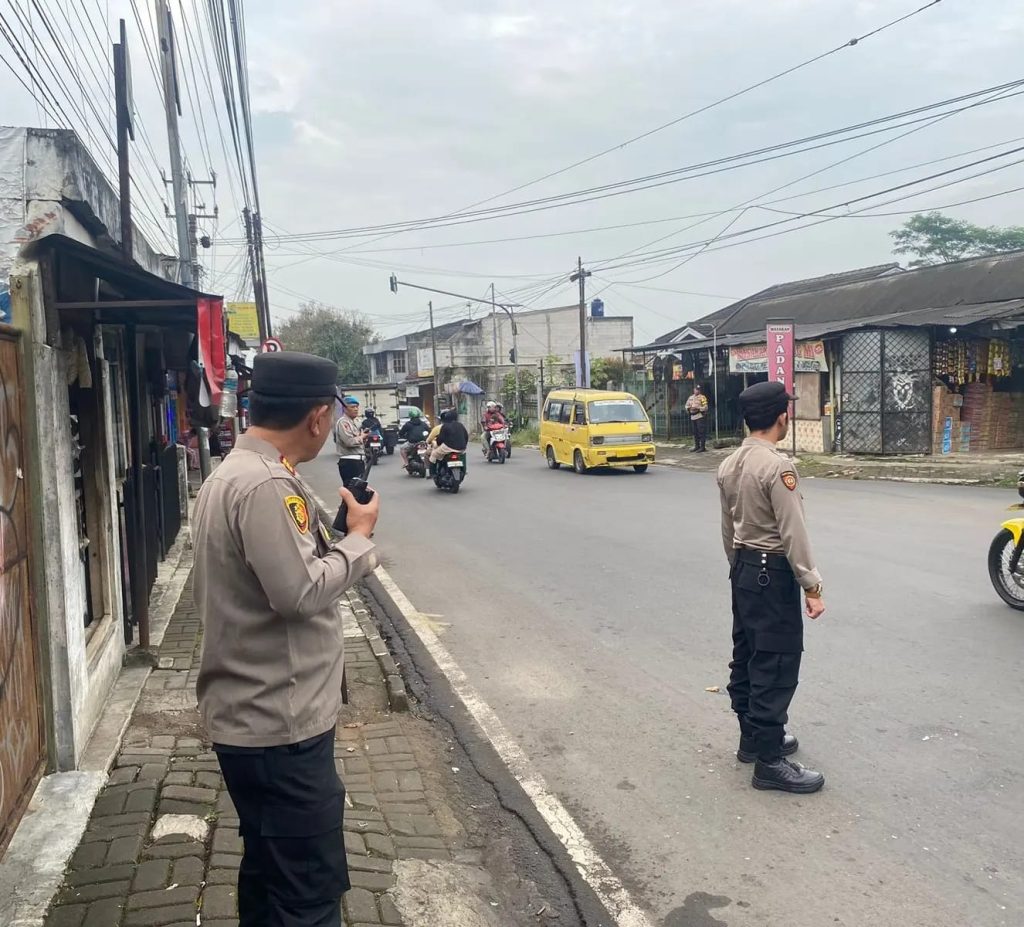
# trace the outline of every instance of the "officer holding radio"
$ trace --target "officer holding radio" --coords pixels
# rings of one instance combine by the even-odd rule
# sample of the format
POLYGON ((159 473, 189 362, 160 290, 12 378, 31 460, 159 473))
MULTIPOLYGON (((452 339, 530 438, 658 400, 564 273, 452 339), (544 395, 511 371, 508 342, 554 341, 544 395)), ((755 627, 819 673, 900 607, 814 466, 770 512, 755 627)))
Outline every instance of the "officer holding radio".
POLYGON ((825 611, 821 579, 812 556, 794 462, 776 449, 788 433, 790 396, 782 383, 771 381, 753 385, 739 395, 739 405, 750 434, 741 447, 723 462, 717 474, 721 497, 723 544, 731 566, 733 645, 729 694, 740 725, 739 761, 754 764, 753 787, 799 793, 817 792, 824 783, 824 775, 786 759, 798 750, 797 738, 785 732, 789 705, 796 691, 803 647, 803 620, 799 593, 803 591, 806 615, 814 621, 825 611))
POLYGON ((194 591, 204 628, 203 652, 197 688, 200 709, 239 819, 244 848, 238 883, 239 927, 293 924, 340 927, 339 898, 349 887, 342 824, 345 790, 335 771, 334 736, 342 699, 343 633, 337 603, 343 593, 378 564, 371 536, 380 510, 377 496, 361 505, 346 488, 339 491, 347 510, 347 534, 339 541, 330 534, 294 467, 315 458, 331 434, 338 367, 327 359, 305 354, 281 352, 259 355, 254 363, 250 399, 251 427, 200 490, 194 514, 194 591))

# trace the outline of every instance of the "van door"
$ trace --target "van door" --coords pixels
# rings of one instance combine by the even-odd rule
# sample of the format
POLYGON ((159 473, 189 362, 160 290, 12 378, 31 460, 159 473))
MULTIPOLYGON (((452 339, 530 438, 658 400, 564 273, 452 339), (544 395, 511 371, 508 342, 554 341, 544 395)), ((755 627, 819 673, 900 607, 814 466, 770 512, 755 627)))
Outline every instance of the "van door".
POLYGON ((572 420, 569 427, 568 454, 570 461, 576 448, 580 448, 584 455, 588 452, 590 444, 589 433, 589 426, 587 422, 585 405, 583 401, 576 400, 572 405, 572 420))
POLYGON ((548 445, 553 449, 556 460, 561 461, 560 439, 562 428, 560 423, 563 401, 558 399, 548 399, 544 407, 541 428, 541 452, 546 455, 548 445))

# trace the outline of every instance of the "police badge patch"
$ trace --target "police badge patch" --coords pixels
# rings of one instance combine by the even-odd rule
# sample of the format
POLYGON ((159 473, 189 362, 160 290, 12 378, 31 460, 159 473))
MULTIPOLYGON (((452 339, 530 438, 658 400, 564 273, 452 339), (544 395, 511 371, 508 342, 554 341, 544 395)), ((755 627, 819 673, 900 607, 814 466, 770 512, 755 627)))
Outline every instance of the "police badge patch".
POLYGON ((294 495, 290 495, 285 498, 284 502, 286 507, 300 534, 306 534, 309 529, 309 518, 306 503, 302 497, 294 495))
POLYGON ((795 490, 797 486, 797 477, 794 471, 786 471, 781 474, 781 480, 786 488, 791 491, 795 490))

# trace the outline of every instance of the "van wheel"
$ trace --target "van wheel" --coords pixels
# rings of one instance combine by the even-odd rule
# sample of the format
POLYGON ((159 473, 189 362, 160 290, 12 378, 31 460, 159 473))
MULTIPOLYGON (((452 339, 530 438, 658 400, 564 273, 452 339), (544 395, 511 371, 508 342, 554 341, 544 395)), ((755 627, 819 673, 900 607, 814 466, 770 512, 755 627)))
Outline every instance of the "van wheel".
POLYGON ((561 465, 557 460, 552 446, 548 446, 546 453, 546 460, 548 468, 552 470, 556 470, 560 469, 561 465))
POLYGON ((648 468, 648 464, 641 464, 633 466, 634 471, 641 474, 647 472, 648 468))
POLYGON ((578 449, 574 451, 573 464, 574 471, 578 474, 585 474, 588 470, 581 451, 578 449))

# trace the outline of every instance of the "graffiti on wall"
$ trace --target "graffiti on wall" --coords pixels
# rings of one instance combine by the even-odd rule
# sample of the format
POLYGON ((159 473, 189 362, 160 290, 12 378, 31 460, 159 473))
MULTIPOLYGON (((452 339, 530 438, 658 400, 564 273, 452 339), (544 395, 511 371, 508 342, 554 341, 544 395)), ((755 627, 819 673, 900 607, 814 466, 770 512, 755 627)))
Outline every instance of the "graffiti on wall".
POLYGON ((0 280, 0 322, 11 325, 10 292, 6 280, 0 280))
POLYGON ((39 707, 36 688, 35 653, 30 618, 27 523, 20 424, 19 387, 16 344, 5 338, 0 338, 0 835, 4 830, 35 770, 42 748, 39 724, 39 707))

